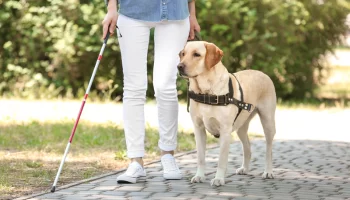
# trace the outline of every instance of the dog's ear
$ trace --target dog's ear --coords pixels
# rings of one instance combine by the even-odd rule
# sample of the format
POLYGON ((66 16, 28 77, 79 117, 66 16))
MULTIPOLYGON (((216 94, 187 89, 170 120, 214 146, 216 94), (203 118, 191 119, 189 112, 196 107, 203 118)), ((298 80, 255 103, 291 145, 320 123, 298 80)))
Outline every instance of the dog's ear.
POLYGON ((206 51, 205 63, 208 68, 212 68, 214 66, 220 61, 223 56, 223 51, 218 48, 215 44, 211 43, 205 43, 206 51))

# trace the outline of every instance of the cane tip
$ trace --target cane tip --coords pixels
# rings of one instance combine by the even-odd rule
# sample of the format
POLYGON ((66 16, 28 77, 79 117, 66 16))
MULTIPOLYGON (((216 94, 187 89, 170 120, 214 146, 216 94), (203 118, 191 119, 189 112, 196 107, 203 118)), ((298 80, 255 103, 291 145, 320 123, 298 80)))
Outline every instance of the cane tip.
POLYGON ((54 193, 56 188, 56 186, 54 186, 51 188, 51 192, 54 193))

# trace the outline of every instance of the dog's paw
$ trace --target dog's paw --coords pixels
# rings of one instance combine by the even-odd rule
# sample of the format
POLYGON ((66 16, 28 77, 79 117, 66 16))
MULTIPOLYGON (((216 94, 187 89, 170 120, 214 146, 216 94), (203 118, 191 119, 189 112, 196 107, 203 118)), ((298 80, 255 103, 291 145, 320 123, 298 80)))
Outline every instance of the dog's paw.
POLYGON ((206 180, 205 176, 199 176, 198 175, 194 176, 191 180, 191 183, 200 183, 205 181, 206 180))
POLYGON ((265 172, 262 174, 262 178, 265 179, 274 179, 274 175, 271 171, 271 173, 265 172))
POLYGON ((221 186, 225 185, 225 181, 224 178, 215 178, 211 180, 211 186, 221 186))
POLYGON ((241 167, 237 169, 236 172, 237 175, 244 175, 248 174, 248 172, 249 170, 243 167, 241 167))

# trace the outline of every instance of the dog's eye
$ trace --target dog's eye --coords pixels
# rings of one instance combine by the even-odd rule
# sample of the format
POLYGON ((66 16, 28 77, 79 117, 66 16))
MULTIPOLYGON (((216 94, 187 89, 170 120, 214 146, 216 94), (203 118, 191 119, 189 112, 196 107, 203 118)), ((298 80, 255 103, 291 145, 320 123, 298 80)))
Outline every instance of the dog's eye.
POLYGON ((197 53, 194 53, 193 56, 196 57, 200 57, 201 55, 197 53))
POLYGON ((180 51, 178 55, 180 56, 178 57, 183 57, 184 55, 184 51, 180 51))

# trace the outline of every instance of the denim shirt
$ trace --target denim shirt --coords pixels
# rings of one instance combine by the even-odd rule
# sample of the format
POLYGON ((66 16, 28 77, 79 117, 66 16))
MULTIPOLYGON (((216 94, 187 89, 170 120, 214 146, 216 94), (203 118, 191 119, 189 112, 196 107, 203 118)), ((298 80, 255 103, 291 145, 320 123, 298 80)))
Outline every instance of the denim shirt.
POLYGON ((171 20, 183 20, 189 16, 188 2, 193 0, 119 0, 119 13, 125 16, 138 20, 155 22, 171 20))

